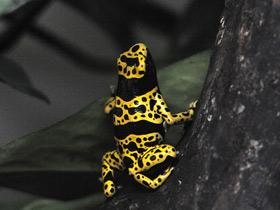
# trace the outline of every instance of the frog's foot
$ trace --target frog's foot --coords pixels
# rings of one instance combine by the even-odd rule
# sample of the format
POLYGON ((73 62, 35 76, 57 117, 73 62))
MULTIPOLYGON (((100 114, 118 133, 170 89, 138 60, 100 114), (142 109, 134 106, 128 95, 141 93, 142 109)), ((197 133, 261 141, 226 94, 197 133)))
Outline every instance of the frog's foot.
POLYGON ((129 174, 134 176, 135 180, 146 187, 150 188, 155 189, 161 185, 169 176, 173 170, 173 167, 170 166, 170 164, 156 177, 152 179, 142 173, 149 170, 154 166, 163 165, 167 160, 167 158, 176 158, 177 154, 176 149, 172 146, 165 144, 161 144, 163 145, 157 145, 148 150, 140 157, 139 157, 138 161, 133 164, 129 169, 129 174))
POLYGON ((197 107, 198 101, 198 100, 195 101, 189 104, 189 108, 191 109, 192 107, 193 109, 197 107))
POLYGON ((116 188, 114 182, 114 169, 124 170, 121 159, 119 153, 115 150, 111 152, 107 152, 103 157, 102 162, 102 179, 104 184, 103 187, 104 195, 107 197, 113 197, 116 192, 116 188))
POLYGON ((113 96, 115 96, 116 92, 116 87, 114 85, 110 85, 110 89, 112 97, 113 96))
POLYGON ((105 182, 103 187, 104 195, 109 198, 110 197, 114 196, 114 195, 116 191, 115 186, 113 181, 109 180, 105 182))

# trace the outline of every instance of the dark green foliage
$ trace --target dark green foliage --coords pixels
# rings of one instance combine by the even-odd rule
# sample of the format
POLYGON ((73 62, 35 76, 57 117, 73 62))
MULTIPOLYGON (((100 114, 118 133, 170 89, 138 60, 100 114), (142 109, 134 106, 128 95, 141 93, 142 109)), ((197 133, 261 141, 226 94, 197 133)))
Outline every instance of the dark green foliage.
POLYGON ((42 100, 46 102, 48 104, 50 104, 50 101, 46 95, 41 91, 33 87, 32 83, 28 76, 20 66, 13 61, 4 57, 0 57, 0 82, 2 82, 6 84, 19 91, 42 100))

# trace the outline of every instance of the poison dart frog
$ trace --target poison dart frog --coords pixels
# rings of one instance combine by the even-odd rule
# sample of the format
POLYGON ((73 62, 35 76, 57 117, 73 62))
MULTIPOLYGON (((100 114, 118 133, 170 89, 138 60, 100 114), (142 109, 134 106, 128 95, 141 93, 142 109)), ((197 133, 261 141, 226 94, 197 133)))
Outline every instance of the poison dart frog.
POLYGON ((166 124, 171 125, 192 121, 196 105, 196 102, 192 103, 187 111, 172 115, 167 106, 159 89, 157 80, 156 69, 151 55, 147 48, 144 44, 139 43, 131 47, 128 51, 121 54, 117 60, 118 72, 118 84, 114 95, 109 98, 105 104, 105 113, 113 113, 114 137, 117 146, 116 150, 105 153, 102 159, 102 175, 104 195, 111 198, 116 192, 116 188, 114 178, 114 172, 116 169, 121 171, 128 170, 129 174, 133 176, 136 181, 148 188, 155 189, 163 184, 163 183, 169 176, 174 169, 171 163, 164 164, 167 160, 176 158, 178 154, 174 146, 163 144, 166 128, 166 124), (156 177, 150 178, 144 173, 161 164, 165 166, 156 177))

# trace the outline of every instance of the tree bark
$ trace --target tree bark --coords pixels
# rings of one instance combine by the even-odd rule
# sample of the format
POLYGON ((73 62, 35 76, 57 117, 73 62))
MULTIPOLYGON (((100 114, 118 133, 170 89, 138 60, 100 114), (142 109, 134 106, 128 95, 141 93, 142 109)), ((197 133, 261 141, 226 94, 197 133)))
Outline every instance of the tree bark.
POLYGON ((195 209, 200 210, 217 209, 227 210, 280 209, 280 105, 280 0, 250 0, 246 1, 238 0, 228 0, 225 5, 225 9, 222 15, 220 28, 217 36, 216 43, 211 59, 208 73, 201 96, 197 114, 190 128, 186 130, 182 139, 177 146, 182 155, 177 164, 173 174, 169 177, 165 184, 156 191, 144 190, 132 181, 124 186, 113 199, 106 201, 99 209, 195 209))

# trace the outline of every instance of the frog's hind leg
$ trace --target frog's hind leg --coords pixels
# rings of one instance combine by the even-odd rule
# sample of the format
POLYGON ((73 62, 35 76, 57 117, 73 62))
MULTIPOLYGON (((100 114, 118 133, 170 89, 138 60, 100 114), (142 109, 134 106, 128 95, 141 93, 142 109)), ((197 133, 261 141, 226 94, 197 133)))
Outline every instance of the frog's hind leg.
POLYGON ((176 158, 177 154, 176 150, 173 146, 165 144, 161 144, 163 145, 157 145, 148 150, 140 157, 139 157, 138 161, 133 164, 129 169, 130 176, 131 175, 133 175, 136 181, 148 188, 156 189, 158 187, 167 179, 173 170, 173 168, 170 163, 157 177, 156 177, 152 179, 142 173, 144 172, 152 168, 152 167, 165 162, 166 161, 168 157, 175 158, 176 158))
POLYGON ((102 179, 104 184, 103 188, 104 192, 104 195, 107 197, 111 197, 115 194, 116 190, 115 184, 114 181, 114 169, 117 169, 122 171, 125 169, 124 168, 121 157, 118 151, 117 150, 113 150, 115 151, 108 152, 103 155, 102 162, 102 179))
POLYGON ((156 189, 157 187, 161 186, 164 182, 169 176, 173 170, 174 168, 170 166, 168 168, 164 170, 161 174, 156 177, 157 178, 152 179, 147 176, 144 175, 140 173, 137 173, 137 175, 134 175, 135 180, 144 186, 148 188, 156 189))

